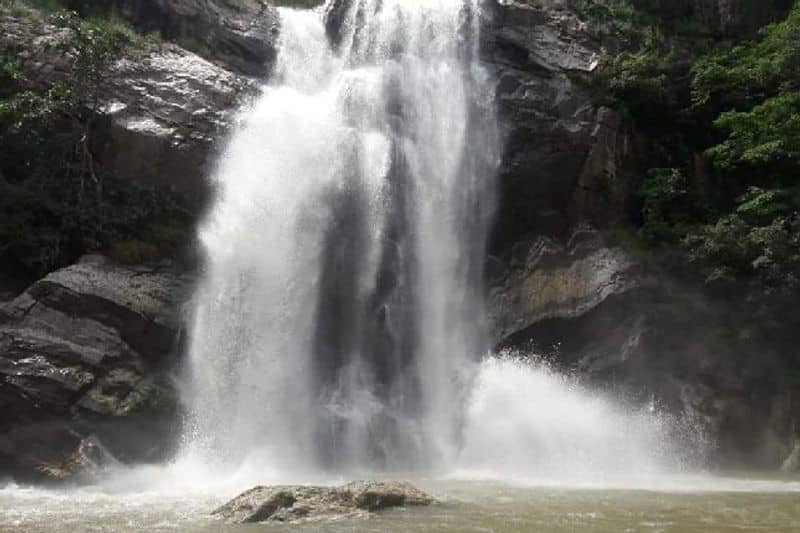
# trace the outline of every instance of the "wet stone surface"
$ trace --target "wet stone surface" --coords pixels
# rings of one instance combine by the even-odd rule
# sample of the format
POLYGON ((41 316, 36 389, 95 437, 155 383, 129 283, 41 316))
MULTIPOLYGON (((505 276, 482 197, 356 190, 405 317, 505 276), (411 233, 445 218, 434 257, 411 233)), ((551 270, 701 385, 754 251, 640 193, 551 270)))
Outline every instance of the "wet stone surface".
POLYGON ((360 481, 337 487, 305 486, 277 486, 269 487, 261 486, 248 490, 211 513, 230 522, 241 523, 255 523, 271 521, 290 522, 312 518, 317 519, 366 516, 370 513, 397 507, 424 506, 436 503, 434 498, 406 482, 370 482, 360 481))

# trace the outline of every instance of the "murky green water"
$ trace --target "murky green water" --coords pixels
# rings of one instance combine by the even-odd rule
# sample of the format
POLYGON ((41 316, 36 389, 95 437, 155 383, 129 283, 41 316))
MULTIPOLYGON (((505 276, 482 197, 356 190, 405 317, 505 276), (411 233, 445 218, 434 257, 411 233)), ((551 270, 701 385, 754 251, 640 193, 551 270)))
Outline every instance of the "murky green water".
POLYGON ((195 532, 261 531, 274 532, 497 532, 672 532, 734 532, 747 531, 800 532, 800 479, 763 481, 726 478, 697 478, 672 479, 646 490, 548 487, 515 487, 491 482, 421 481, 415 483, 437 496, 443 503, 429 508, 392 511, 364 519, 346 519, 290 525, 227 525, 207 516, 209 511, 232 495, 150 492, 115 494, 97 490, 48 491, 10 486, 0 491, 0 531, 49 532, 69 533, 76 532, 184 531, 195 532))

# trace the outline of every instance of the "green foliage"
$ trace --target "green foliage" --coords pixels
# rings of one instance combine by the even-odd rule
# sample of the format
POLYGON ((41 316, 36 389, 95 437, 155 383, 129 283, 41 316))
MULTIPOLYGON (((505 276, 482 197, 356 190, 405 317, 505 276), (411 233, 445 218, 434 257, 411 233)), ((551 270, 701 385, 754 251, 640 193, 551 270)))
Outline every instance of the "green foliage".
POLYGON ((629 0, 584 0, 578 3, 593 6, 587 11, 602 21, 609 17, 615 23, 588 21, 591 27, 598 24, 609 29, 608 49, 621 48, 601 68, 597 78, 598 100, 602 103, 624 109, 649 130, 677 131, 684 127, 685 115, 683 111, 690 99, 689 82, 692 56, 708 46, 708 34, 701 25, 694 20, 675 15, 661 17, 657 14, 634 8, 629 0))
POLYGON ((602 81, 612 97, 617 101, 623 103, 632 114, 640 116, 657 114, 674 108, 676 104, 676 92, 670 81, 674 79, 672 55, 671 51, 663 51, 656 47, 646 46, 635 52, 623 52, 614 57, 603 69, 602 81))
POLYGON ((713 105, 717 107, 748 107, 760 102, 767 97, 778 93, 800 90, 800 6, 796 5, 784 21, 765 27, 759 40, 738 45, 732 48, 724 48, 699 59, 693 67, 692 94, 695 105, 713 105))
MULTIPOLYGON (((745 42, 711 41, 708 34, 679 22, 669 25, 641 17, 642 25, 621 38, 624 50, 602 67, 599 102, 627 111, 645 151, 643 157, 648 169, 640 188, 641 214, 635 241, 629 246, 683 278, 704 283, 707 293, 723 300, 732 315, 750 317, 746 328, 736 319, 734 329, 747 332, 748 338, 791 338, 791 329, 800 326, 793 309, 800 295, 800 5, 798 1, 785 20, 765 27, 755 39, 745 42)), ((617 28, 626 28, 637 16, 623 10, 617 28)), ((611 16, 610 11, 586 0, 582 3, 594 5, 593 17, 611 16)))
POLYGON ((690 258, 701 265, 708 283, 749 281, 756 290, 749 298, 777 295, 789 297, 796 296, 800 288, 800 189, 788 190, 763 190, 754 188, 740 198, 737 209, 710 224, 700 226, 686 237, 685 243, 691 251, 690 258))
POLYGON ((0 8, 7 9, 17 15, 22 15, 39 18, 43 12, 50 12, 64 8, 59 0, 0 0, 0 8))
POLYGON ((796 171, 800 165, 800 90, 768 98, 748 111, 730 111, 722 113, 714 123, 717 127, 729 131, 728 139, 709 149, 707 153, 721 171, 730 171, 745 167, 763 172, 776 171, 796 171))
POLYGON ((620 37, 627 41, 629 45, 638 45, 643 38, 644 34, 656 25, 657 20, 647 13, 634 8, 629 0, 570 0, 571 7, 581 18, 589 23, 590 30, 594 32, 596 38, 602 38, 608 36, 620 37))
POLYGON ((14 57, 0 58, 0 174, 0 260, 26 272, 38 275, 72 260, 79 254, 93 250, 109 250, 122 241, 145 241, 151 249, 148 258, 175 253, 175 235, 161 235, 154 229, 166 223, 178 226, 188 223, 189 217, 174 194, 118 179, 103 169, 93 153, 99 144, 97 120, 101 94, 114 62, 125 54, 132 53, 146 42, 120 22, 98 19, 82 19, 72 12, 58 11, 50 17, 54 23, 68 30, 61 41, 49 44, 41 53, 65 53, 73 60, 69 77, 45 90, 32 90, 33 84, 27 83, 24 70, 14 57))
POLYGON ((696 196, 691 189, 691 185, 682 170, 673 168, 656 168, 648 171, 640 191, 643 203, 643 224, 639 234, 652 245, 666 244, 675 244, 681 241, 689 231, 697 218, 696 196))
POLYGON ((710 287, 737 287, 749 308, 753 322, 762 335, 787 339, 798 324, 793 309, 800 294, 800 3, 797 3, 785 20, 764 28, 757 40, 718 50, 698 60, 692 71, 692 89, 693 111, 704 116, 710 116, 717 131, 722 134, 706 151, 724 193, 717 218, 698 222, 683 241, 689 260, 699 268, 710 287))
POLYGON ((706 152, 732 192, 741 191, 732 210, 713 223, 699 226, 686 240, 692 258, 704 267, 707 281, 736 280, 751 282, 755 292, 750 297, 778 294, 800 296, 800 143, 800 5, 796 5, 785 21, 765 27, 759 40, 714 53, 700 60, 694 68, 693 93, 695 105, 738 107, 720 113, 713 124, 728 136, 706 152))

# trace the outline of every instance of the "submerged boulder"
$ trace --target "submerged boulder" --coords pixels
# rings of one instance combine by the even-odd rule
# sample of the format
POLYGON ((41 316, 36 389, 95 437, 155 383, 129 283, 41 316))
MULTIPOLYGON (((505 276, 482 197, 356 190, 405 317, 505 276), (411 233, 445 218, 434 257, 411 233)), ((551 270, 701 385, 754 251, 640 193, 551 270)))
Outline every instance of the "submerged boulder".
POLYGON ((424 506, 436 503, 434 498, 406 482, 376 482, 360 481, 337 487, 294 486, 256 487, 243 493, 211 513, 232 522, 241 523, 254 523, 272 521, 287 522, 310 518, 334 518, 346 516, 359 516, 396 507, 424 506))

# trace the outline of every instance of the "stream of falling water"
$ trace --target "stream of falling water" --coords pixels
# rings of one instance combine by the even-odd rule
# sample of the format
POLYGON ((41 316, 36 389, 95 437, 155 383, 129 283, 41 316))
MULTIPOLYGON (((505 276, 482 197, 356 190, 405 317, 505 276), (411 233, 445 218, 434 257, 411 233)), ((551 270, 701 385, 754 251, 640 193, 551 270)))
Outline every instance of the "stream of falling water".
POLYGON ((350 2, 341 16, 337 47, 329 43, 322 11, 281 10, 282 42, 274 80, 242 115, 242 121, 216 171, 217 198, 200 232, 207 268, 197 294, 186 397, 192 420, 187 452, 234 464, 253 456, 294 471, 325 469, 412 470, 438 468, 454 460, 459 448, 462 410, 477 361, 487 351, 482 286, 486 239, 494 207, 494 176, 499 155, 491 84, 477 57, 479 0, 361 0, 350 2))

